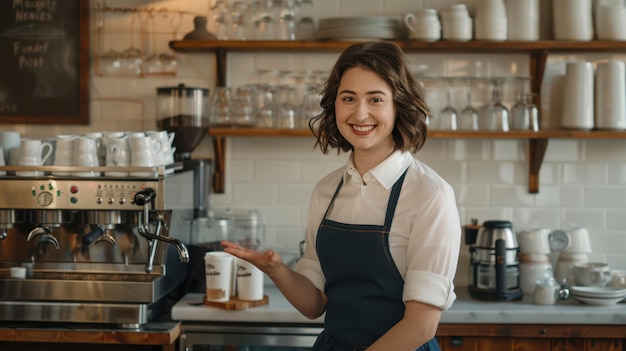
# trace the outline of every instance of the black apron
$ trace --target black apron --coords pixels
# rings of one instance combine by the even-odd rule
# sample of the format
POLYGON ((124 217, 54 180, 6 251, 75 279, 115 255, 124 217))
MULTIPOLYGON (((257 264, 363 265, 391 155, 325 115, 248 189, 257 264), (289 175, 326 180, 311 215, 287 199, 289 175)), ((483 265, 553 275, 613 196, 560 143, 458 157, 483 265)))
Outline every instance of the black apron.
MULTIPOLYGON (((328 298, 324 326, 324 330, 317 339, 313 347, 313 351, 344 351, 363 350, 373 343, 403 318, 405 306, 402 299, 404 281, 391 256, 388 241, 389 233, 403 182, 406 174, 406 170, 392 188, 388 203, 384 225, 363 225, 339 223, 326 218, 343 183, 343 178, 339 183, 318 230, 316 242, 316 249, 326 281, 324 291, 328 298)), ((437 342, 434 338, 415 351, 440 350, 437 342)))

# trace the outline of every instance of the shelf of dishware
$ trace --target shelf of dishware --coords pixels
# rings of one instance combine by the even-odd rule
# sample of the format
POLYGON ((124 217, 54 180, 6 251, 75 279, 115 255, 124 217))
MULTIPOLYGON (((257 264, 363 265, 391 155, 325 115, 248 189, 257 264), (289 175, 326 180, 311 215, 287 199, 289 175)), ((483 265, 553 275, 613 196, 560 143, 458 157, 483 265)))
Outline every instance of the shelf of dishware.
MULTIPOLYGON (((427 42, 415 40, 400 40, 395 42, 404 50, 447 52, 465 52, 472 51, 503 52, 562 51, 621 51, 626 50, 626 41, 595 40, 591 41, 574 41, 552 40, 528 41, 497 41, 473 40, 464 42, 443 40, 432 42, 427 42)), ((236 51, 274 51, 287 50, 300 52, 304 50, 321 51, 333 51, 342 50, 353 44, 353 41, 339 41, 267 40, 174 40, 169 43, 170 48, 175 51, 184 53, 207 52, 219 50, 236 51)))
MULTIPOLYGON (((615 52, 626 51, 626 41, 597 40, 587 41, 546 40, 532 41, 488 41, 484 40, 454 41, 441 40, 433 42, 427 42, 415 40, 394 40, 406 52, 473 53, 527 53, 530 61, 530 94, 533 94, 532 103, 540 107, 540 91, 547 58, 550 53, 575 52, 615 52)), ((168 43, 170 48, 176 52, 187 53, 214 52, 216 57, 217 86, 226 86, 227 54, 233 52, 339 52, 358 41, 272 40, 175 40, 168 43)), ((595 130, 589 131, 567 130, 496 131, 478 130, 474 131, 438 130, 430 130, 429 138, 483 139, 528 139, 529 149, 529 172, 528 189, 529 193, 539 193, 539 172, 547 147, 549 139, 619 139, 626 138, 626 131, 608 131, 595 130)), ((305 129, 220 128, 210 128, 210 134, 213 138, 216 162, 222 166, 225 159, 225 142, 228 137, 260 137, 311 136, 311 132, 305 129)), ((220 184, 214 183, 214 188, 218 193, 224 189, 222 175, 220 184)))
MULTIPOLYGON (((512 130, 507 132, 493 131, 460 131, 428 130, 428 138, 454 139, 526 139, 530 140, 537 139, 626 139, 626 131, 618 130, 575 130, 555 129, 553 130, 542 130, 538 131, 522 130, 512 130)), ((217 128, 211 127, 208 133, 213 137, 312 137, 313 135, 309 129, 301 128, 296 129, 278 128, 217 128)))

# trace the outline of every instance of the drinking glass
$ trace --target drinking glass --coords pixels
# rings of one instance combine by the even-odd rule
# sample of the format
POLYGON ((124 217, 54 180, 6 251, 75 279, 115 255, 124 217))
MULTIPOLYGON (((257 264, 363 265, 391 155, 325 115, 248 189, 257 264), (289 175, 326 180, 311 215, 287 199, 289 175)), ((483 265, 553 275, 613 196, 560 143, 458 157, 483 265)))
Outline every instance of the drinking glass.
POLYGON ((466 105, 461 111, 459 117, 459 130, 472 131, 479 130, 478 117, 478 111, 472 106, 471 101, 472 101, 471 88, 467 90, 466 99, 467 97, 466 105))
POLYGON ((500 94, 500 81, 494 80, 492 84, 492 100, 482 108, 480 125, 482 129, 486 130, 495 131, 508 132, 510 128, 509 117, 509 111, 507 107, 502 104, 500 94))
POLYGON ((232 127, 232 121, 229 109, 230 105, 230 99, 231 91, 230 87, 221 86, 223 87, 215 87, 211 107, 211 114, 210 118, 212 126, 217 127, 232 127))
POLYGON ((520 94, 518 100, 512 108, 511 111, 512 122, 511 129, 516 130, 527 130, 538 131, 539 129, 538 107, 532 101, 534 94, 520 94))
POLYGON ((296 119, 296 108, 294 102, 294 96, 296 91, 294 87, 284 85, 276 87, 277 109, 277 128, 294 129, 299 125, 296 119))
POLYGON ((259 84, 257 88, 256 99, 256 106, 258 119, 257 120, 257 127, 262 128, 273 128, 275 125, 275 110, 274 91, 272 87, 268 84, 259 84))
POLYGON ((440 129, 445 130, 453 130, 451 131, 457 130, 458 125, 457 124, 458 120, 458 116, 457 111, 451 104, 451 92, 448 88, 446 92, 447 94, 447 102, 445 107, 441 110, 440 117, 440 129))

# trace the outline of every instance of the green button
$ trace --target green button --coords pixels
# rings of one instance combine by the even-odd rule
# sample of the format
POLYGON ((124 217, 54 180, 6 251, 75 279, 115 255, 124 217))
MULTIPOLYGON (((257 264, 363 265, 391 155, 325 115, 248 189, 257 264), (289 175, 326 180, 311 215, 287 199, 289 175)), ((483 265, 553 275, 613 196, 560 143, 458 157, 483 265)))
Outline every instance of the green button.
POLYGON ((75 197, 71 197, 70 202, 74 204, 78 202, 78 199, 75 197))
POLYGON ((53 188, 52 184, 49 184, 48 187, 49 190, 53 190, 53 188))
POLYGON ((40 188, 40 190, 43 190, 41 191, 45 190, 45 186, 43 185, 41 185, 40 188))

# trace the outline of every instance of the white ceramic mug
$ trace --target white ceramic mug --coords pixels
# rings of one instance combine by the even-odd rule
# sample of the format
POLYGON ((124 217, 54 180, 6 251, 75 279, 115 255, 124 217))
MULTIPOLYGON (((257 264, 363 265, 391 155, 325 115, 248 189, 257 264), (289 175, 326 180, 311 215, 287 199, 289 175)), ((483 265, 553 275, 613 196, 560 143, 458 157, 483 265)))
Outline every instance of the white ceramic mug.
MULTIPOLYGON (((74 140, 73 166, 90 167, 99 167, 100 158, 99 157, 97 140, 90 137, 83 136, 79 136, 74 140)), ((75 176, 89 177, 100 176, 99 171, 76 171, 71 174, 75 176)))
POLYGON ((0 146, 3 150, 5 161, 8 161, 10 156, 10 150, 14 148, 19 148, 21 140, 20 132, 10 131, 0 131, 0 146))
MULTIPOLYGON (((53 148, 52 144, 36 139, 31 139, 23 138, 20 143, 18 161, 18 165, 23 166, 42 166, 45 161, 49 158, 52 152, 53 148)), ((41 171, 18 171, 15 175, 22 176, 38 176, 44 173, 41 171)))
MULTIPOLYGON (((106 166, 109 167, 121 167, 130 166, 131 162, 130 146, 129 142, 129 138, 126 136, 115 138, 109 138, 107 141, 106 166)), ((106 174, 108 176, 128 176, 130 173, 123 171, 107 171, 106 174)))
MULTIPOLYGON (((73 135, 58 135, 56 143, 55 155, 54 166, 73 166, 74 146, 74 142, 76 137, 73 135)), ((70 172, 66 171, 53 171, 52 173, 55 175, 70 175, 70 172)))
POLYGON ((441 37, 441 22, 440 22, 435 9, 422 9, 412 13, 408 13, 404 16, 403 21, 409 32, 410 39, 432 42, 439 40, 441 37))
POLYGON ((172 152, 171 145, 173 141, 173 132, 170 136, 167 131, 163 130, 164 131, 152 131, 146 132, 147 136, 151 138, 154 142, 156 148, 154 156, 155 156, 155 166, 164 165, 162 166, 168 165, 174 162, 173 154, 172 152))
POLYGON ((576 284, 580 286, 606 286, 609 282, 611 278, 611 271, 609 265, 603 262, 585 262, 587 263, 574 264, 573 271, 576 284))

